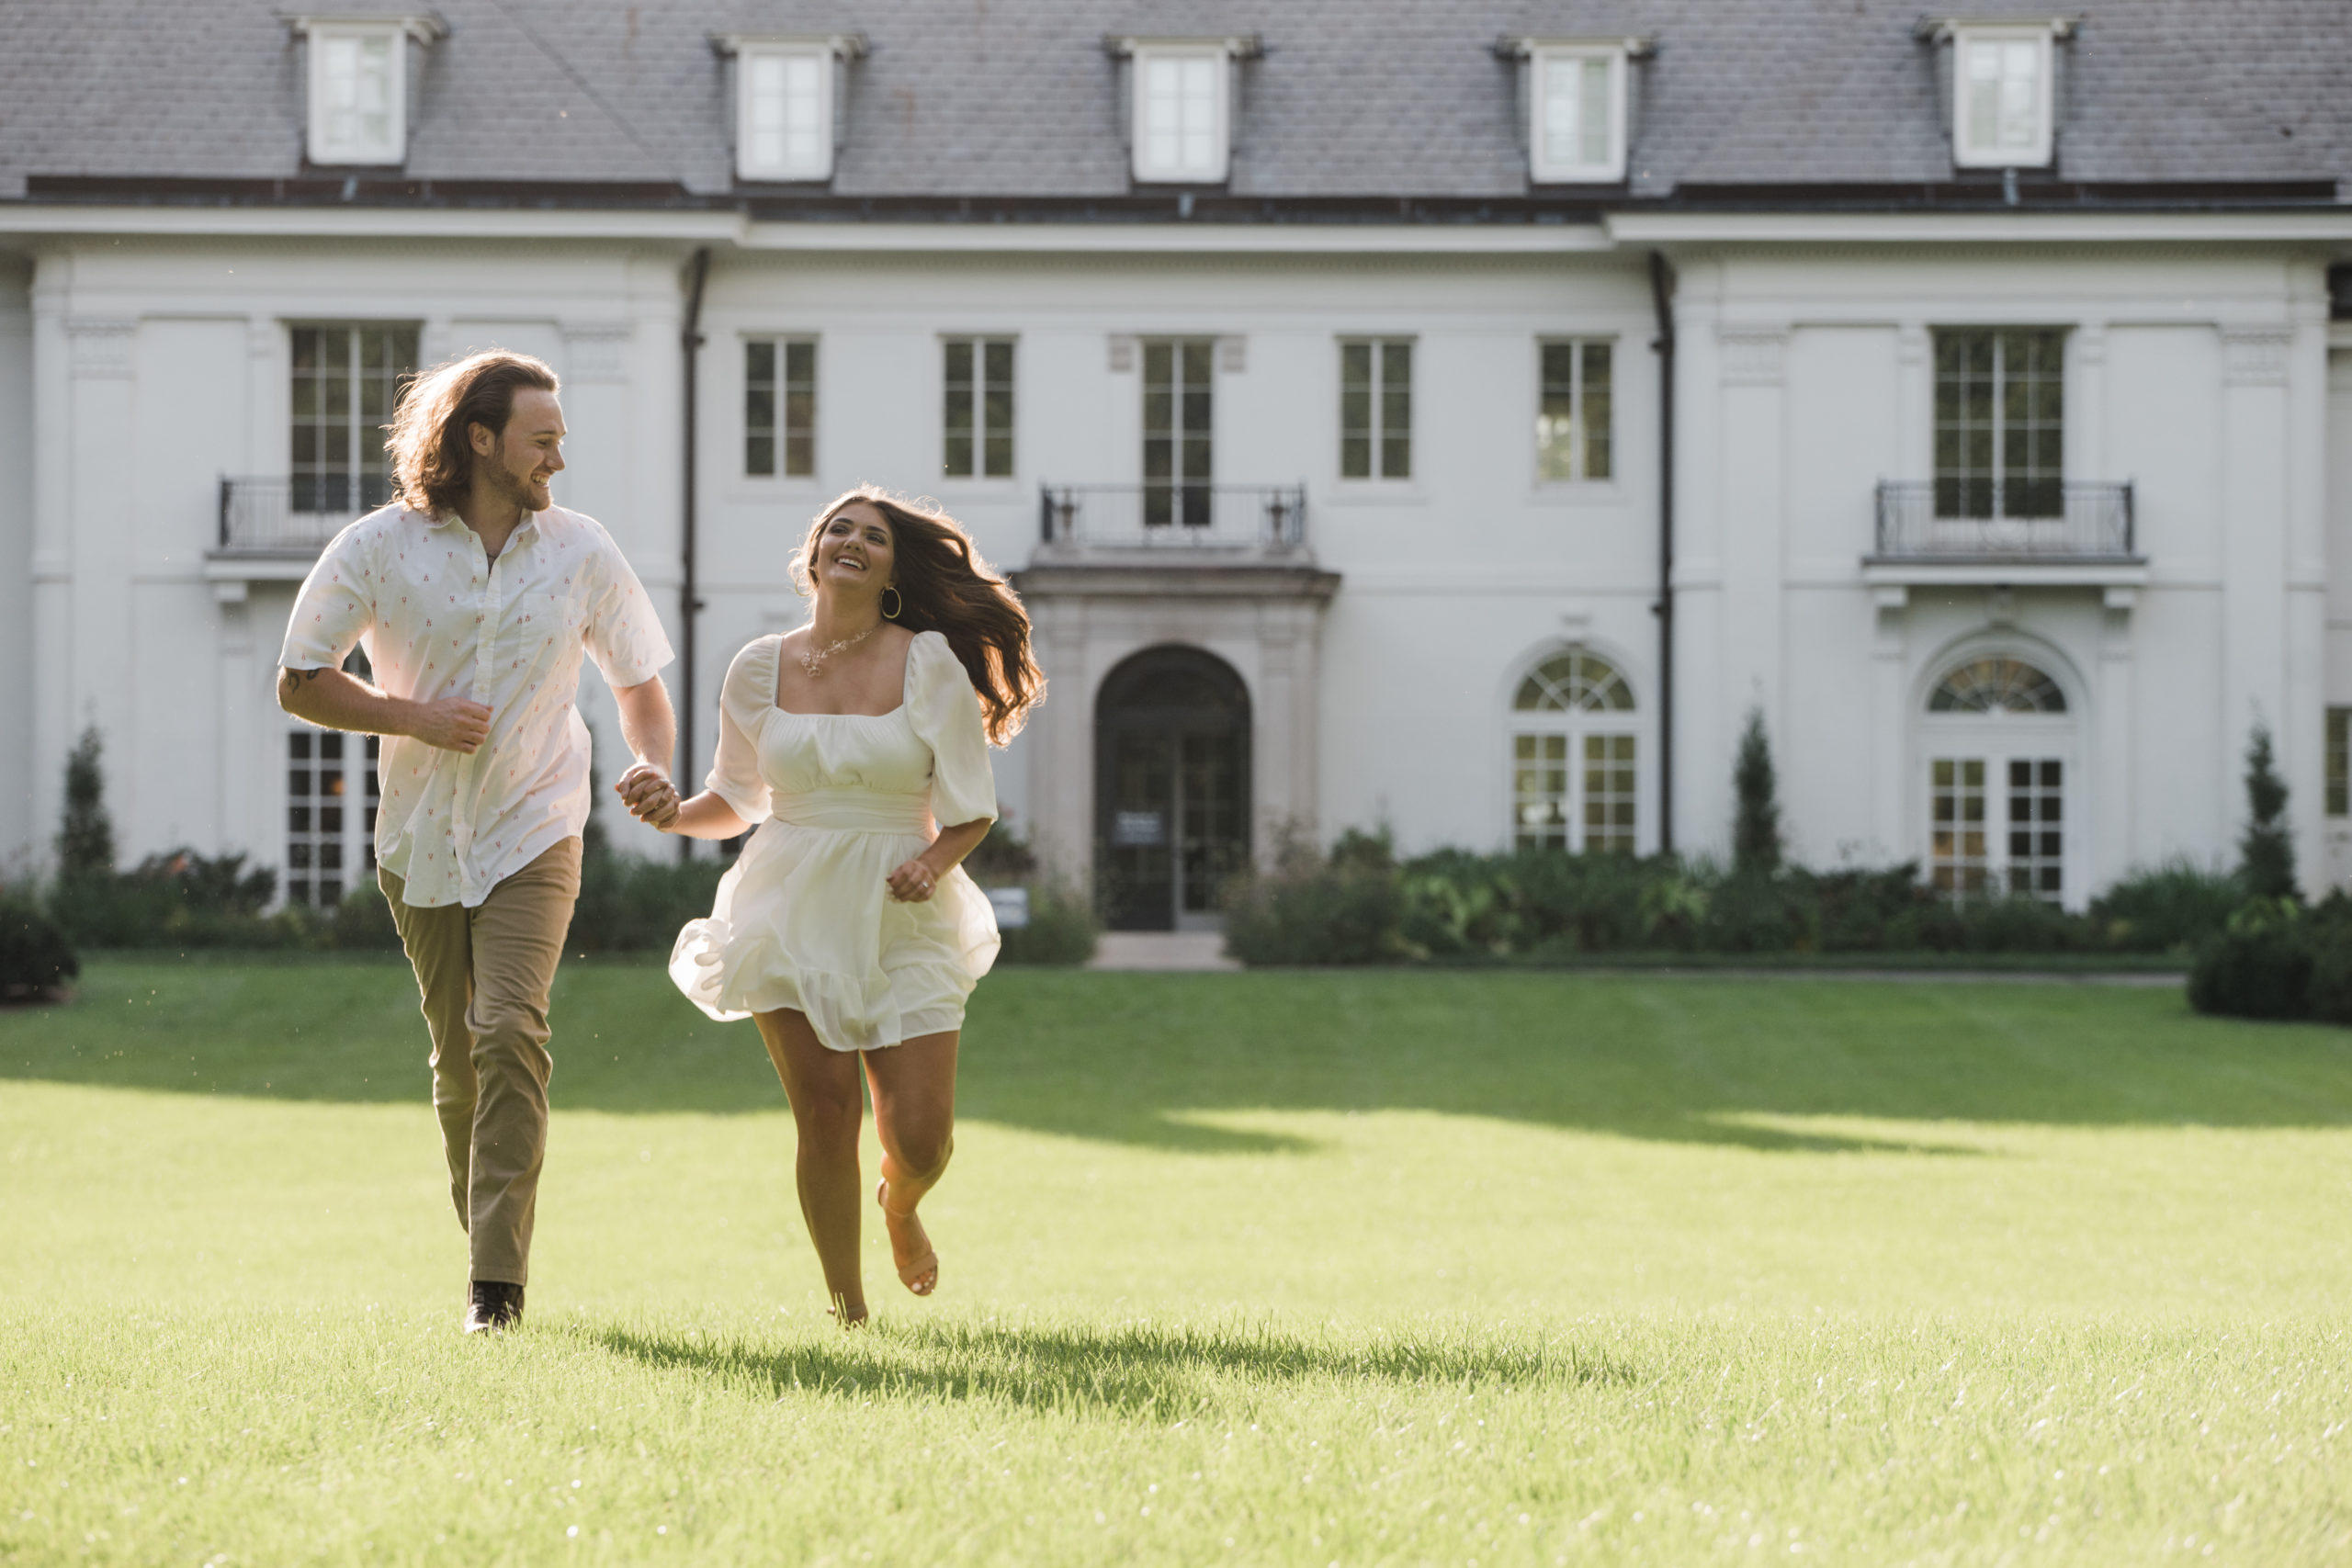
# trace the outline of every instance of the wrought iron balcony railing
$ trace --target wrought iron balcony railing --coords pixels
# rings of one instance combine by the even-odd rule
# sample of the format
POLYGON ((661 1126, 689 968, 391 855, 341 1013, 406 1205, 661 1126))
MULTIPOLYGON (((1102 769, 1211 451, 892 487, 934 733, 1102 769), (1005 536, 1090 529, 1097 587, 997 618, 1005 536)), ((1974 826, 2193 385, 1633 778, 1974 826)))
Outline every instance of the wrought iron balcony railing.
POLYGON ((2085 560, 2136 560, 2132 486, 2129 483, 2085 483, 2041 480, 2013 482, 1940 479, 1928 481, 1880 481, 1877 491, 1877 558, 1883 559, 1945 559, 1962 562, 2013 558, 2085 560))
POLYGON ((1306 530, 1306 486, 1279 487, 1233 486, 1168 481, 1125 485, 1043 485, 1040 496, 1041 539, 1046 546, 1183 551, 1208 549, 1281 551, 1304 546, 1306 530))
POLYGON ((315 555, 353 519, 385 504, 391 497, 388 476, 331 474, 290 477, 222 477, 220 481, 218 553, 231 555, 315 555))

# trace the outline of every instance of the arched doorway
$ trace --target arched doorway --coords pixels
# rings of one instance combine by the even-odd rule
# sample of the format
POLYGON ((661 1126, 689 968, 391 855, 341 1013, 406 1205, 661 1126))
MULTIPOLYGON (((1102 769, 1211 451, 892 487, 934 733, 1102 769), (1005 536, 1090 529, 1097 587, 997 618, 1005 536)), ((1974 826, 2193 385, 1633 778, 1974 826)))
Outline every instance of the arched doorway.
POLYGON ((1114 930, 1215 929, 1218 895, 1225 878, 1248 862, 1250 852, 1250 699, 1239 675, 1223 660, 1197 649, 1166 645, 1136 654, 1118 665, 1101 685, 1096 710, 1096 872, 1106 919, 1114 930))
POLYGON ((1927 804, 1928 874, 1936 889, 1956 898, 2015 896, 2069 902, 2080 880, 2074 868, 2080 849, 2069 801, 2078 797, 2075 720, 2063 687, 2041 668, 2020 658, 1990 654, 1972 657, 1948 667, 1928 693, 1918 730, 1927 804))

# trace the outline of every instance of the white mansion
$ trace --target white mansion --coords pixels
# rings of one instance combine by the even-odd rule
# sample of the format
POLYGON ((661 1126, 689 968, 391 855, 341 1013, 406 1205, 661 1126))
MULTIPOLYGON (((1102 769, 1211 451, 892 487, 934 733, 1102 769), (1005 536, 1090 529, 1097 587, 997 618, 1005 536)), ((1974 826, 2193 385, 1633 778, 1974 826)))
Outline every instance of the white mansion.
MULTIPOLYGON (((2135 866, 2229 858, 2243 812, 2242 754, 2257 723, 2276 733, 2309 887, 2352 874, 2352 9, 2261 0, 2199 8, 2120 0, 2086 17, 1921 16, 1889 0, 1061 2, 455 0, 304 17, 259 0, 120 9, 17 0, 0 13, 0 729, 19 787, 0 800, 0 875, 38 870, 50 852, 69 747, 95 725, 127 856, 185 842, 279 867, 290 897, 335 897, 369 863, 368 745, 288 721, 270 688, 290 594, 325 537, 386 494, 379 432, 403 374, 477 346, 514 346, 558 367, 573 434, 558 496, 610 527, 666 612, 694 778, 707 767, 719 674, 741 642, 799 618, 786 561, 824 500, 865 479, 940 498, 1024 593, 1052 693, 998 773, 1013 822, 1065 869, 1102 871, 1121 924, 1206 919, 1219 869, 1296 829, 1388 824, 1401 846, 1720 852, 1729 839, 1732 750, 1752 708, 1771 736, 1792 855, 1817 865, 1917 861, 1943 886, 2016 887, 2077 905, 2135 866)), ((609 698, 592 679, 582 704, 617 758, 609 698)))

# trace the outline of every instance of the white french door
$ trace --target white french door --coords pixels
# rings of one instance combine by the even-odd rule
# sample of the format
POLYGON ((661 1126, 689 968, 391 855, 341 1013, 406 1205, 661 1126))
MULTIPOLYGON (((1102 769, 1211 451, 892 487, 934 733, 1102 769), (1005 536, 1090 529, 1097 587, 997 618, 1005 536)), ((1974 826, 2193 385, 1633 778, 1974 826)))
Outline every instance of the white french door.
POLYGON ((2079 838, 2072 804, 2079 795, 2070 725, 2058 722, 1998 722, 1957 718, 1928 726, 1922 738, 1927 874, 1935 889, 1955 898, 2024 896, 2055 903, 2071 901, 2078 883, 2079 838))

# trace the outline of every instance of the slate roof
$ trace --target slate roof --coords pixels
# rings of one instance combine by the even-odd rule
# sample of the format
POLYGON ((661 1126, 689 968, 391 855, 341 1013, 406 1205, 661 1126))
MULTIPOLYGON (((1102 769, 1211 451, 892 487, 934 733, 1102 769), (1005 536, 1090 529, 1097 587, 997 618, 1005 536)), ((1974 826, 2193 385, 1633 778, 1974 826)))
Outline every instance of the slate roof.
MULTIPOLYGON (((1228 193, 1234 198, 1521 198, 1530 196, 1512 66, 1493 51, 1498 36, 1647 36, 1657 49, 1636 71, 1629 193, 1637 201, 1743 187, 1867 186, 1954 185, 1937 50, 1914 37, 1920 0, 436 0, 450 32, 426 52, 405 179, 630 186, 709 201, 736 196, 725 113, 727 62, 710 47, 714 32, 863 33, 872 50, 849 69, 846 139, 830 192, 834 198, 1122 198, 1132 192, 1106 34, 1256 34, 1265 52, 1244 67, 1228 193)), ((9 0, 0 7, 0 200, 63 190, 61 181, 275 181, 304 175, 302 52, 273 0, 9 0)), ((2341 0, 2097 0, 2061 54, 2058 177, 2068 182, 2311 182, 2352 197, 2352 5, 2341 0)))

